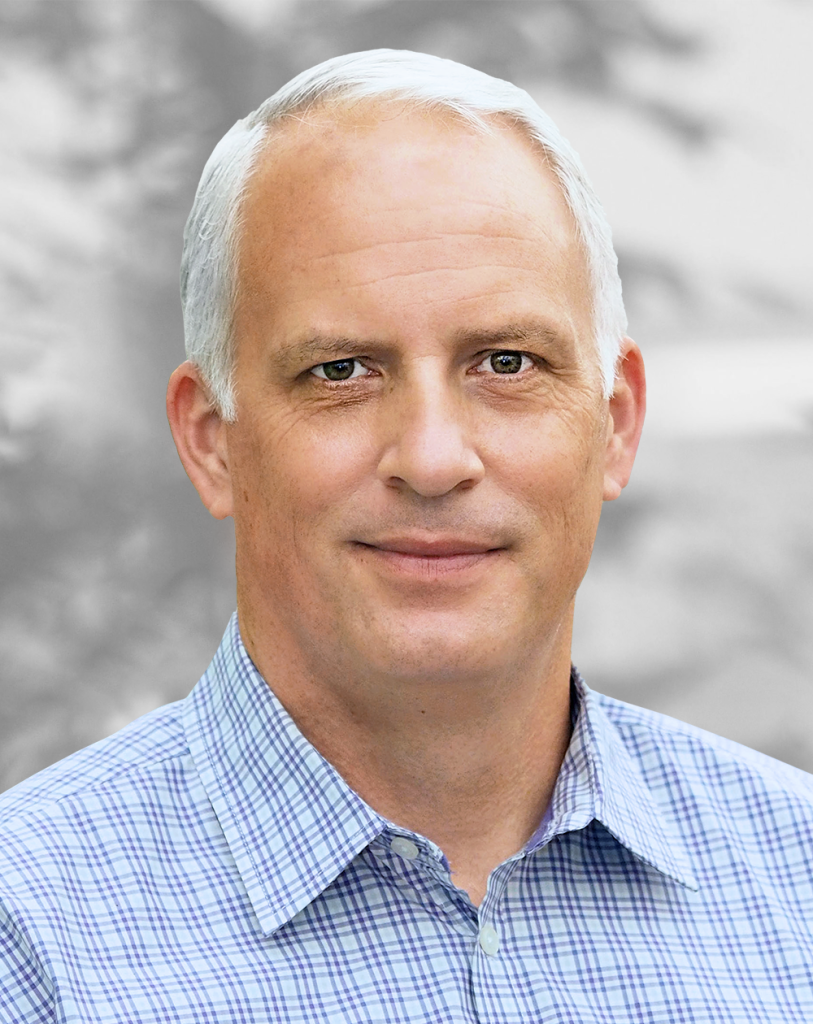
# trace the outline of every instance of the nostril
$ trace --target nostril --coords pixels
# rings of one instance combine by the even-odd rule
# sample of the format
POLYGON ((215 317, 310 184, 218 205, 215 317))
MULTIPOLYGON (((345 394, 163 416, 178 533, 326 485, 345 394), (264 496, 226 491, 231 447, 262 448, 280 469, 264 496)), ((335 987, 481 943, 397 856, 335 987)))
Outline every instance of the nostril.
POLYGON ((425 497, 440 496, 459 489, 472 489, 484 476, 484 466, 478 455, 472 450, 421 452, 400 447, 386 454, 379 467, 379 476, 387 485, 401 489, 406 487, 425 497))

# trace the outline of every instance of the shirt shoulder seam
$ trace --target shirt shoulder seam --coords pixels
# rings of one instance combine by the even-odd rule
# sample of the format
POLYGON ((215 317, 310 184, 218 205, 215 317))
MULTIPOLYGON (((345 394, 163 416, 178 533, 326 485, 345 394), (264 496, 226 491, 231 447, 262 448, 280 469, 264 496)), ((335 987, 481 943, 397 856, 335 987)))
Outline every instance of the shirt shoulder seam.
POLYGON ((628 746, 630 734, 634 734, 637 727, 643 726, 655 742, 660 737, 673 739, 676 743, 695 744, 723 763, 758 777, 766 783, 781 787, 785 792, 795 783, 802 787, 809 799, 813 794, 813 775, 803 770, 744 744, 675 718, 662 712, 653 711, 600 693, 595 693, 613 726, 618 732, 623 743, 628 746))
POLYGON ((131 762, 111 769, 105 775, 78 785, 75 789, 56 795, 48 794, 36 799, 33 805, 14 813, 7 818, 0 820, 0 825, 6 827, 18 822, 24 822, 53 807, 96 790, 102 790, 114 785, 129 774, 134 775, 148 771, 170 761, 178 759, 189 753, 188 745, 181 741, 180 749, 143 762, 131 762))

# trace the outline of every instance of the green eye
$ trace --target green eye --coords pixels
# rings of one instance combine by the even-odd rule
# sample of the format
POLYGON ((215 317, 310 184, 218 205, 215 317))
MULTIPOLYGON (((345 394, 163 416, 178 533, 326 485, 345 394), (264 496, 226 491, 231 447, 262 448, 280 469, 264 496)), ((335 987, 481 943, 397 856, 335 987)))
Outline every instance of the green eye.
POLYGON ((342 381, 358 375, 356 372, 358 361, 354 359, 343 359, 324 363, 314 368, 313 373, 317 376, 325 378, 331 381, 342 381))
POLYGON ((523 354, 516 352, 498 352, 490 355, 490 364, 495 373, 504 374, 517 374, 523 367, 523 354))

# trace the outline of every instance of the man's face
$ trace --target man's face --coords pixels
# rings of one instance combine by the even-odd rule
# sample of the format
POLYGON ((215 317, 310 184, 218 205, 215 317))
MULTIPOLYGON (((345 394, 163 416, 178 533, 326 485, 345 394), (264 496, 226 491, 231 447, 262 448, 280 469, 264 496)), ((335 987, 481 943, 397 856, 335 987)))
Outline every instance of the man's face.
POLYGON ((417 112, 369 109, 338 127, 325 119, 286 128, 253 176, 245 205, 235 320, 237 420, 226 429, 237 542, 240 621, 256 643, 296 648, 315 673, 334 671, 441 679, 509 670, 567 628, 575 591, 586 569, 600 512, 608 420, 591 333, 590 293, 585 262, 568 209, 543 159, 524 139, 502 125, 490 136, 417 112))

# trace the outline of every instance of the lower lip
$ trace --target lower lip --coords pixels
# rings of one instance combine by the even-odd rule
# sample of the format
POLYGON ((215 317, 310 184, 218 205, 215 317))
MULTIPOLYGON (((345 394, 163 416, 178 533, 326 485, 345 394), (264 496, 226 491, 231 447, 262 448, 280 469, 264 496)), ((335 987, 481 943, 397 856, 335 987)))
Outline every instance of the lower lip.
POLYGON ((420 579, 437 579, 456 576, 467 573, 491 561, 500 552, 496 550, 444 555, 422 555, 399 552, 359 544, 362 551, 369 553, 379 563, 400 575, 420 579))

